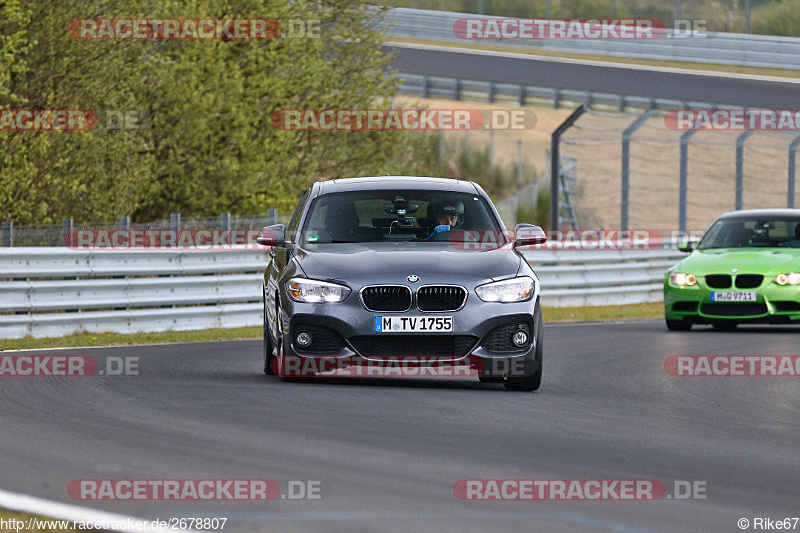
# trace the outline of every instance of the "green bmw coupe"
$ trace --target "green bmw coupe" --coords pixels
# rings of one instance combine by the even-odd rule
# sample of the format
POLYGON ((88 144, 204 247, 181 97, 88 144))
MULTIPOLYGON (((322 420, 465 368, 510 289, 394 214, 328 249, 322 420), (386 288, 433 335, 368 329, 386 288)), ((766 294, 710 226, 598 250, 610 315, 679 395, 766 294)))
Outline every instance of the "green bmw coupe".
POLYGON ((678 248, 692 253, 666 272, 664 283, 665 316, 668 330, 687 331, 695 324, 708 324, 721 329, 733 329, 740 323, 800 323, 800 209, 761 209, 736 211, 724 214, 712 224, 694 249, 688 242, 678 248))

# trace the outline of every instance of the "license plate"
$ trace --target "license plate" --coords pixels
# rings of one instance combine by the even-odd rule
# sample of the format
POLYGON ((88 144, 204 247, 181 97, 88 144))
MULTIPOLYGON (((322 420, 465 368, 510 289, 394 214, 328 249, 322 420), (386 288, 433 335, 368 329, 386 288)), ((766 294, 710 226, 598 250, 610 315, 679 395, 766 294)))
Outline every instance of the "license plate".
POLYGON ((755 302, 757 299, 757 291, 716 291, 711 293, 711 301, 718 302, 755 302))
POLYGON ((375 316, 375 322, 374 324, 375 332, 390 333, 423 332, 453 332, 453 316, 375 316))

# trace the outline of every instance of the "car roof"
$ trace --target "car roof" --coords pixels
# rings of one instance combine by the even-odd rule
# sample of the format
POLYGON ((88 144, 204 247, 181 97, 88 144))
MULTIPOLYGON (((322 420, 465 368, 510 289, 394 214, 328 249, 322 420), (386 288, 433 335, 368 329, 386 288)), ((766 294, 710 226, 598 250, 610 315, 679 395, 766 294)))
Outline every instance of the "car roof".
POLYGON ((479 190, 473 182, 469 181, 437 177, 409 176, 374 176, 372 177, 356 177, 317 182, 319 194, 325 194, 337 192, 346 192, 367 190, 400 189, 414 189, 469 193, 474 194, 479 190))
POLYGON ((776 208, 774 209, 756 209, 732 211, 725 213, 719 217, 720 219, 743 218, 750 218, 762 216, 767 217, 800 217, 800 209, 782 208, 776 208))

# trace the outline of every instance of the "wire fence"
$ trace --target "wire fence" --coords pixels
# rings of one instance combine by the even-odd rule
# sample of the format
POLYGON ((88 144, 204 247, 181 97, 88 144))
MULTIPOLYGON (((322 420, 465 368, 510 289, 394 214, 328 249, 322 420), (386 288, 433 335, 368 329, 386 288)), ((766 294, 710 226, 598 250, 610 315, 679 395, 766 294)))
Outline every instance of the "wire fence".
POLYGON ((629 113, 608 113, 594 111, 584 114, 561 140, 561 154, 577 160, 577 189, 572 194, 580 224, 584 227, 623 228, 626 211, 630 228, 679 229, 686 231, 701 231, 723 212, 739 209, 795 207, 798 199, 793 180, 798 132, 756 131, 743 136, 742 132, 722 131, 694 131, 687 138, 685 132, 669 130, 665 125, 663 113, 652 112, 630 136, 628 171, 628 205, 623 205, 622 184, 623 166, 622 135, 641 115, 629 113))

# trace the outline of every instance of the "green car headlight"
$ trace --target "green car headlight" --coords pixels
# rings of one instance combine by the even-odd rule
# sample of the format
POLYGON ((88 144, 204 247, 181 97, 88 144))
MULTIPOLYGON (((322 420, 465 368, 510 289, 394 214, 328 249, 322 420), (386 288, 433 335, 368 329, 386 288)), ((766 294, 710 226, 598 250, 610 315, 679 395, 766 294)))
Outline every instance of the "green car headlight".
POLYGON ((673 285, 680 286, 693 286, 697 284, 697 279, 694 274, 688 273, 677 272, 670 275, 670 281, 673 285))
POLYGON ((800 273, 793 272, 791 273, 782 273, 776 276, 776 278, 772 281, 775 283, 782 286, 789 285, 796 285, 800 284, 800 273))

